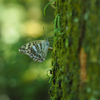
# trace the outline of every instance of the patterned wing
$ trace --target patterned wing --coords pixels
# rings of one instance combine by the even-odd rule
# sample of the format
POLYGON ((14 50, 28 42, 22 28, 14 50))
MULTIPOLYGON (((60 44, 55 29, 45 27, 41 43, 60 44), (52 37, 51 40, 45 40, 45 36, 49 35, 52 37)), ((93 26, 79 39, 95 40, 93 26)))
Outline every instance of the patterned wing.
POLYGON ((28 43, 24 44, 19 50, 19 52, 20 52, 29 56, 32 58, 33 58, 34 61, 43 62, 45 59, 47 55, 48 50, 48 46, 49 44, 47 40, 37 40, 39 41, 35 41, 28 43))

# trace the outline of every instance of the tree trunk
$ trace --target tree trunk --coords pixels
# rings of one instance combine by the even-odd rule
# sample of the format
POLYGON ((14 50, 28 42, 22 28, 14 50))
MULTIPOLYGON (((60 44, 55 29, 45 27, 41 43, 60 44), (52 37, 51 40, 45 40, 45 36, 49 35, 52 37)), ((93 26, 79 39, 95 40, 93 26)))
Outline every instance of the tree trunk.
POLYGON ((52 72, 53 72, 52 82, 52 86, 50 88, 50 92, 51 100, 100 100, 100 0, 56 0, 56 9, 55 13, 54 30, 54 38, 53 51, 52 55, 53 59, 52 62, 53 68, 52 72))

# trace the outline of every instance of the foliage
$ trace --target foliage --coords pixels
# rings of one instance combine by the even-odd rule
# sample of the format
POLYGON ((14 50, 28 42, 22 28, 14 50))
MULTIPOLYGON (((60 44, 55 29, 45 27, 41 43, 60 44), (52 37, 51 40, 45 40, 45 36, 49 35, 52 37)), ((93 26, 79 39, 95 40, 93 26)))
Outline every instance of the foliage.
MULTIPOLYGON (((1 0, 0 3, 0 50, 0 100, 45 100, 49 99, 48 90, 50 84, 48 82, 49 80, 47 76, 46 75, 47 70, 50 69, 51 65, 51 54, 49 51, 47 58, 45 59, 47 60, 42 63, 38 63, 33 61, 32 59, 25 55, 20 54, 18 50, 22 45, 28 42, 36 40, 44 39, 43 31, 43 27, 45 27, 46 35, 47 39, 52 38, 52 29, 51 24, 47 24, 48 22, 52 22, 53 16, 52 17, 53 11, 49 12, 51 19, 45 17, 46 18, 45 22, 42 18, 44 17, 43 14, 42 15, 43 10, 40 8, 44 8, 43 4, 41 1, 37 0, 11 0, 7 1, 5 0, 1 0)), ((44 5, 46 5, 47 0, 46 1, 46 3, 44 0, 44 5)))

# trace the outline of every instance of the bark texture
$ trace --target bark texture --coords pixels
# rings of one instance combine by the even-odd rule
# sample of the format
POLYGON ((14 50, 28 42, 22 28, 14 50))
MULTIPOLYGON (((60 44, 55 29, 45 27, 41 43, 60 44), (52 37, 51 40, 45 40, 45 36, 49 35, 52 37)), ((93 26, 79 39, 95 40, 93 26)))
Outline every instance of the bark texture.
POLYGON ((100 1, 98 0, 56 0, 55 20, 54 21, 54 41, 52 57, 53 57, 52 63, 53 67, 53 71, 52 84, 50 88, 50 92, 51 100, 99 100, 100 98, 100 1))

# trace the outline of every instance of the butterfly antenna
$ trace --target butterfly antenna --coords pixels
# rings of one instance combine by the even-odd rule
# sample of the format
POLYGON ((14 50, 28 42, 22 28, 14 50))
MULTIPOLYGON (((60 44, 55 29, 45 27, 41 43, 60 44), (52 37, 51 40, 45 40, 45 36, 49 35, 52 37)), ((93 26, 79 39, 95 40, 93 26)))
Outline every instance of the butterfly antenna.
POLYGON ((45 31, 43 26, 43 30, 44 38, 45 40, 45 31))

